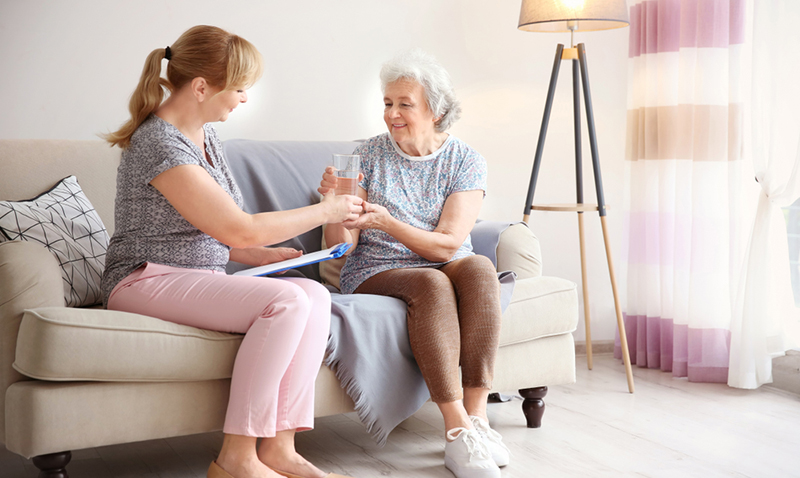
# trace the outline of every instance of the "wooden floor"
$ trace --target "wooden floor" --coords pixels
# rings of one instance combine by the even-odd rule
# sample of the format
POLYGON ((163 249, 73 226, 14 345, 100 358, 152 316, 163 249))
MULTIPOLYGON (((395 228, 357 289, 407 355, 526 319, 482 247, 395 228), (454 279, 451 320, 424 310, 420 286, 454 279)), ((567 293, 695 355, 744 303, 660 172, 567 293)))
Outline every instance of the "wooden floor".
MULTIPOLYGON (((547 406, 542 429, 526 429, 518 400, 489 405, 490 420, 512 450, 512 463, 503 470, 503 477, 754 477, 775 478, 800 477, 800 396, 768 388, 752 391, 736 390, 720 384, 694 384, 658 371, 635 368, 636 394, 628 394, 623 366, 608 355, 596 355, 594 371, 587 371, 584 357, 578 357, 578 383, 551 388, 546 399, 547 406)), ((443 465, 443 423, 434 405, 429 403, 392 433, 386 446, 379 449, 364 432, 354 413, 318 419, 315 430, 298 434, 297 449, 321 468, 358 477, 434 477, 453 478, 443 465)), ((71 478, 160 477, 169 478, 205 477, 207 466, 219 450, 222 436, 219 432, 200 435, 75 451, 68 469, 71 478)), ((0 478, 36 477, 37 473, 31 462, 0 448, 0 478)))

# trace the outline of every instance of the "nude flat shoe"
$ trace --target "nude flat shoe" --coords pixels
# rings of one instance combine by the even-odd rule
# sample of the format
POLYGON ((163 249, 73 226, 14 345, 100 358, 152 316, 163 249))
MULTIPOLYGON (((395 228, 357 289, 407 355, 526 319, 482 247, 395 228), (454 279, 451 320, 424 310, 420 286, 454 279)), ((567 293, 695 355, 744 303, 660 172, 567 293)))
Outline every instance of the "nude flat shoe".
POLYGON ((207 474, 207 478, 235 478, 228 473, 215 462, 217 461, 212 461, 209 467, 207 474))

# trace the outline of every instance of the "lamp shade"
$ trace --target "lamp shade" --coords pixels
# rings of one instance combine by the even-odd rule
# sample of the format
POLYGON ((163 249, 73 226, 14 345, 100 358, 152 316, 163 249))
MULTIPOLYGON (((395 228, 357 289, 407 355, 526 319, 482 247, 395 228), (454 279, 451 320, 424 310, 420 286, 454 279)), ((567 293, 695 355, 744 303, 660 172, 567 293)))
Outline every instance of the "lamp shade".
POLYGON ((627 26, 629 22, 626 0, 522 0, 518 29, 525 31, 554 32, 583 31, 589 31, 619 28, 627 26))

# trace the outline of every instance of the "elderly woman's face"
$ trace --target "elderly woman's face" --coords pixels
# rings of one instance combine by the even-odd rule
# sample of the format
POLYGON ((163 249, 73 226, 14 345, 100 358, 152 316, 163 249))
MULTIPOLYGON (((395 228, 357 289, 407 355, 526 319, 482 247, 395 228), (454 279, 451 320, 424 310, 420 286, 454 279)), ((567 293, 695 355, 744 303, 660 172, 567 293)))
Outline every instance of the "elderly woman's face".
POLYGON ((384 119, 390 133, 395 141, 400 145, 406 142, 411 142, 419 140, 435 133, 435 118, 427 103, 423 86, 413 80, 401 79, 386 85, 384 101, 385 105, 384 119))

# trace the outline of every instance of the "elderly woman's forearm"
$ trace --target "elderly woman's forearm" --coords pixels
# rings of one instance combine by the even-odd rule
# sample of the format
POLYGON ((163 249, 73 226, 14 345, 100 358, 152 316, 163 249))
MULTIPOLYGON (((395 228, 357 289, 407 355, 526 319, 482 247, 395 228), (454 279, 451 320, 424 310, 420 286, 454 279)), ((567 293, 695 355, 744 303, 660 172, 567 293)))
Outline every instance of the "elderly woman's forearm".
MULTIPOLYGON (((357 236, 354 230, 348 230, 340 223, 332 223, 325 226, 325 242, 329 247, 340 243, 347 242, 355 245, 357 241, 357 236)), ((347 253, 353 250, 352 246, 347 253)))
POLYGON ((383 230, 418 255, 432 262, 446 262, 452 259, 466 237, 460 239, 453 234, 447 231, 438 230, 432 231, 425 231, 405 223, 393 218, 386 226, 383 230))

